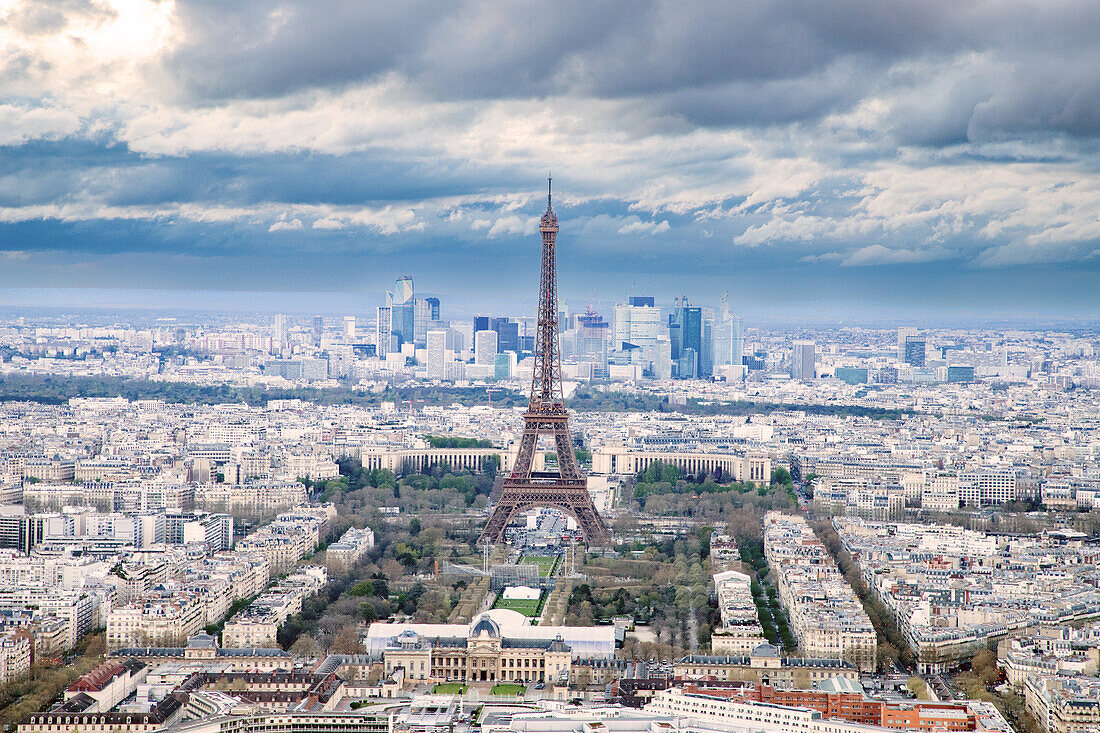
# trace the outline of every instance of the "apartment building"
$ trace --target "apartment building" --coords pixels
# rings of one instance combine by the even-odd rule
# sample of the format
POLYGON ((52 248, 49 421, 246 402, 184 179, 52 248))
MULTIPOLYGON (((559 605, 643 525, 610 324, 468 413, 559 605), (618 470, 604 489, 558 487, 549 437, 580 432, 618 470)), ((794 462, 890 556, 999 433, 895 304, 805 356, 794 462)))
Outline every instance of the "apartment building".
POLYGON ((769 512, 764 519, 764 540, 765 556, 775 575, 780 601, 788 611, 791 629, 804 653, 809 657, 843 659, 864 671, 874 671, 877 643, 876 633, 857 598, 826 549, 802 517, 769 512))
POLYGON ((369 528, 350 528, 341 536, 339 540, 328 545, 325 552, 327 566, 331 572, 341 572, 348 569, 361 559, 374 547, 375 539, 373 531, 369 528))

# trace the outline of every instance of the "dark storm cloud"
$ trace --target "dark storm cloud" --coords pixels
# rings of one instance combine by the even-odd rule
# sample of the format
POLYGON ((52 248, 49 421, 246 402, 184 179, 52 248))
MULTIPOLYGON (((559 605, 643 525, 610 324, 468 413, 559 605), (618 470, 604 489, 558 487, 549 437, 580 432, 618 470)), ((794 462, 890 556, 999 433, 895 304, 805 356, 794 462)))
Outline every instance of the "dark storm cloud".
POLYGON ((18 146, 0 146, 0 206, 23 206, 90 198, 111 206, 152 206, 171 203, 214 203, 230 206, 249 206, 263 203, 361 205, 474 194, 489 195, 503 194, 529 182, 513 172, 482 166, 472 162, 406 163, 373 153, 351 153, 339 156, 307 153, 289 153, 240 155, 200 152, 183 156, 150 158, 130 151, 121 145, 69 139, 58 141, 38 141, 18 146))
POLYGON ((273 97, 304 89, 366 81, 400 66, 426 28, 452 12, 450 5, 426 2, 359 2, 355 0, 311 2, 249 0, 227 3, 222 0, 190 0, 176 3, 176 12, 186 35, 183 44, 164 61, 166 69, 180 80, 187 92, 199 98, 273 97))
POLYGON ((929 125, 899 124, 902 141, 929 144, 952 143, 964 136, 1042 130, 1073 135, 1096 135, 1100 122, 1096 101, 1100 59, 1100 2, 958 2, 886 3, 873 0, 780 2, 755 0, 734 3, 688 2, 367 3, 350 0, 226 3, 209 0, 180 0, 176 9, 186 30, 186 41, 164 64, 182 90, 196 99, 275 97, 302 90, 337 87, 397 73, 430 99, 500 99, 550 95, 653 98, 657 107, 708 127, 804 120, 847 109, 868 96, 904 88, 906 64, 930 64, 933 74, 959 75, 957 93, 910 104, 912 114, 929 125), (963 88, 989 56, 998 62, 977 87, 963 88))
POLYGON ((970 125, 971 136, 1040 133, 1047 131, 1059 132, 1074 137, 1094 137, 1100 134, 1100 53, 1067 57, 1046 57, 1034 60, 1025 67, 1017 66, 1009 83, 996 90, 989 98, 977 104, 970 125))
POLYGON ((185 44, 170 57, 168 65, 192 92, 213 96, 263 96, 372 78, 388 72, 401 72, 436 94, 459 97, 525 97, 534 94, 579 92, 607 96, 641 95, 743 81, 797 78, 820 71, 837 59, 851 55, 885 60, 928 45, 950 21, 949 3, 887 5, 873 2, 832 3, 747 1, 734 4, 666 2, 616 2, 516 3, 388 4, 333 0, 326 2, 226 3, 197 0, 176 3, 187 32, 185 44))

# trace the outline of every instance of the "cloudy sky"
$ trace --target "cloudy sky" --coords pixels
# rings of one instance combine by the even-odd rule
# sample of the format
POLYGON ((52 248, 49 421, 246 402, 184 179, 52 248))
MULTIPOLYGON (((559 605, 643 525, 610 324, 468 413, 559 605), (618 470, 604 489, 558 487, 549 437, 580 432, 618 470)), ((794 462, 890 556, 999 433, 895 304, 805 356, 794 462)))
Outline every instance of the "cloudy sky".
POLYGON ((725 290, 742 310, 857 314, 949 311, 979 315, 1095 315, 1100 302, 1100 4, 1093 0, 739 2, 363 2, 359 0, 0 0, 0 303, 48 301, 61 289, 110 292, 190 291, 304 292, 370 300, 399 274, 413 274, 419 287, 478 309, 531 301, 538 276, 536 227, 548 169, 554 171, 556 207, 563 221, 559 254, 563 296, 607 304, 634 292, 714 301, 725 290))

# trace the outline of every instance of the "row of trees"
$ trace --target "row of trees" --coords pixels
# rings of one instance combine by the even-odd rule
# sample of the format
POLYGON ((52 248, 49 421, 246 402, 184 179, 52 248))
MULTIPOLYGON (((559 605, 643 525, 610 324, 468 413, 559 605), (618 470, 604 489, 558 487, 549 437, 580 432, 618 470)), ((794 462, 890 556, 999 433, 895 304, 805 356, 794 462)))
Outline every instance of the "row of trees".
MULTIPOLYGON (((202 385, 183 382, 166 382, 105 376, 98 377, 72 376, 57 377, 26 374, 10 374, 0 378, 0 402, 22 401, 59 405, 74 397, 123 397, 130 400, 154 399, 172 403, 203 404, 218 404, 238 402, 262 406, 275 399, 299 399, 320 404, 347 404, 375 406, 387 401, 399 404, 413 401, 442 406, 458 403, 467 406, 486 404, 485 388, 449 386, 439 386, 424 391, 414 386, 394 386, 380 393, 366 392, 348 386, 320 388, 303 387, 297 388, 233 387, 227 384, 215 385, 202 385)), ((527 399, 517 392, 505 389, 495 397, 498 404, 505 406, 524 403, 527 399)))
POLYGON ((14 726, 32 712, 43 710, 60 697, 66 688, 82 675, 90 671, 102 661, 106 649, 105 634, 101 631, 84 636, 78 643, 73 656, 66 665, 51 661, 38 661, 31 668, 29 673, 0 686, 0 722, 5 730, 14 730, 14 726))
POLYGON ((460 449, 473 448, 492 448, 493 445, 491 441, 480 439, 461 437, 452 437, 429 435, 425 435, 425 439, 432 448, 456 448, 460 449))
POLYGON ((865 612, 876 631, 879 641, 877 649, 877 663, 880 669, 899 662, 906 668, 912 668, 916 660, 894 618, 887 608, 873 595, 860 576, 857 564, 845 548, 839 536, 829 521, 818 520, 810 522, 813 530, 837 563, 839 569, 859 599, 865 612))
POLYGON ((782 647, 787 654, 792 655, 796 654, 797 642, 789 626, 788 616, 779 603, 777 588, 774 584, 770 568, 764 556, 762 537, 744 534, 736 537, 740 559, 751 577, 750 590, 757 609, 757 617, 765 636, 770 643, 782 647))
POLYGON ((566 623, 588 624, 611 621, 616 616, 631 616, 637 623, 649 623, 658 640, 641 645, 633 644, 626 655, 655 656, 666 659, 705 648, 715 627, 720 624, 720 613, 709 601, 708 592, 711 570, 708 554, 710 529, 706 528, 688 537, 647 543, 643 549, 635 552, 632 544, 622 548, 620 558, 593 558, 584 565, 590 582, 575 587, 568 600, 566 623))
POLYGON ((356 458, 341 458, 338 462, 341 474, 338 478, 316 482, 304 481, 314 496, 323 501, 333 501, 367 514, 382 506, 396 507, 407 513, 429 512, 458 513, 472 507, 483 508, 487 503, 499 465, 498 461, 486 460, 486 470, 477 473, 466 470, 452 472, 444 465, 432 467, 427 473, 401 472, 395 474, 387 469, 365 469, 356 458))
MULTIPOLYGON (((788 501, 781 501, 785 505, 795 506, 795 499, 792 480, 789 472, 782 468, 774 469, 768 486, 732 481, 730 476, 725 470, 701 471, 695 474, 685 474, 675 465, 655 461, 637 476, 633 491, 633 496, 640 508, 649 510, 648 502, 651 497, 681 494, 688 494, 694 497, 701 495, 732 493, 741 495, 755 493, 761 498, 778 493, 786 493, 788 501)), ((735 500, 738 505, 745 503, 735 500)))
POLYGON ((455 559, 476 555, 475 541, 479 527, 470 526, 462 516, 470 506, 484 505, 494 482, 495 463, 482 473, 452 472, 439 465, 423 473, 365 469, 356 458, 339 459, 340 476, 335 479, 308 484, 314 496, 337 504, 336 535, 350 526, 371 526, 377 542, 369 556, 347 571, 330 576, 330 583, 323 593, 306 601, 300 614, 290 619, 280 630, 278 639, 281 646, 302 654, 331 652, 358 653, 358 627, 363 623, 393 617, 407 617, 422 622, 446 622, 467 582, 459 580, 449 585, 421 579, 435 574, 437 559, 455 559), (382 516, 378 508, 397 506, 403 511, 398 517, 382 516))
POLYGON ((682 405, 671 405, 666 396, 637 394, 610 390, 597 390, 590 388, 580 388, 569 400, 569 405, 573 410, 605 412, 628 411, 675 413, 712 416, 717 415, 739 415, 768 414, 778 411, 788 412, 797 411, 812 415, 849 417, 849 416, 891 420, 902 419, 913 414, 912 410, 879 408, 856 405, 808 404, 743 401, 711 401, 692 398, 682 405))

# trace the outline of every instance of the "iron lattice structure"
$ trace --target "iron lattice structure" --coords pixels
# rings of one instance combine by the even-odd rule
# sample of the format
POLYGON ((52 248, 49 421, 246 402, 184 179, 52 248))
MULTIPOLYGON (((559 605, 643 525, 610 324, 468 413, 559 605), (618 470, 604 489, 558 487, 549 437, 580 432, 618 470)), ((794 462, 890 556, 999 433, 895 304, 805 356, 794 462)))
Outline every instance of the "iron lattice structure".
POLYGON ((548 205, 539 225, 542 242, 542 265, 534 364, 529 405, 524 417, 525 427, 515 463, 509 475, 505 477, 500 497, 481 536, 481 541, 499 542, 508 523, 518 514, 536 507, 557 508, 575 519, 588 544, 605 544, 609 538, 608 528, 593 503, 587 489, 587 482, 578 465, 568 424, 568 414, 564 405, 561 373, 556 272, 556 238, 559 228, 548 186, 548 205), (533 472, 533 463, 539 436, 548 435, 554 442, 557 456, 558 472, 533 472))

